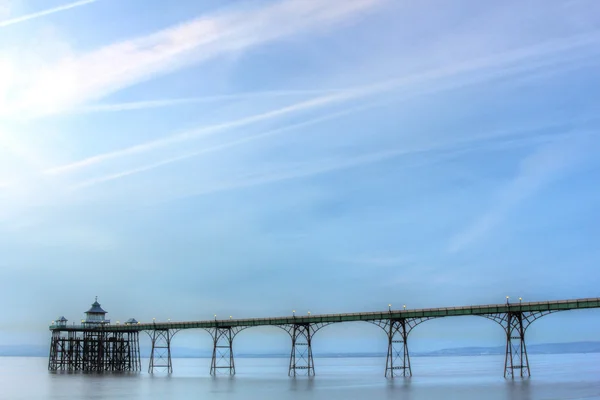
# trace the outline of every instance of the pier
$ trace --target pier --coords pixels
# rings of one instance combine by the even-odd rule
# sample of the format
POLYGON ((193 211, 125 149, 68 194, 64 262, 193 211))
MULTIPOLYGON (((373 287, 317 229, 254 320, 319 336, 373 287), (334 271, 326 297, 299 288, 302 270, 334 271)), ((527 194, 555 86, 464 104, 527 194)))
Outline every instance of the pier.
POLYGON ((213 349, 210 374, 215 376, 220 371, 230 375, 235 375, 233 343, 235 336, 245 329, 258 326, 276 326, 288 333, 291 339, 290 361, 288 371, 289 376, 305 375, 315 376, 315 367, 312 352, 312 342, 316 333, 328 324, 361 321, 378 325, 387 335, 388 345, 384 376, 392 378, 397 376, 412 377, 408 341, 410 332, 418 325, 430 319, 458 316, 477 316, 486 318, 499 324, 505 332, 506 346, 504 378, 527 377, 531 375, 525 339, 526 330, 534 321, 550 313, 578 309, 600 308, 600 298, 592 298, 552 301, 510 303, 508 296, 505 304, 478 305, 458 307, 415 309, 392 309, 391 305, 384 311, 298 316, 294 315, 264 318, 235 319, 198 321, 142 323, 132 319, 123 324, 112 324, 104 318, 106 313, 96 300, 80 324, 70 324, 64 316, 55 320, 49 328, 52 333, 48 369, 52 371, 92 371, 96 372, 125 371, 141 371, 139 343, 139 333, 144 332, 150 336, 152 346, 148 372, 153 373, 162 370, 172 374, 171 343, 174 335, 181 330, 200 329, 209 332, 213 339, 213 349))

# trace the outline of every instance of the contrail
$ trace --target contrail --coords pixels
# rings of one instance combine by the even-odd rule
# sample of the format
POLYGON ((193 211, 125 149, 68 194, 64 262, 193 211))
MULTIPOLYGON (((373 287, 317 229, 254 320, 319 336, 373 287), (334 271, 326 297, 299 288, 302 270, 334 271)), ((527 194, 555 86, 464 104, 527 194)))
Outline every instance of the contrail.
POLYGON ((247 92, 229 94, 198 97, 181 98, 152 100, 104 104, 97 104, 73 109, 73 113, 108 112, 114 112, 167 107, 188 104, 217 102, 222 101, 264 97, 287 97, 340 92, 346 89, 308 89, 306 90, 279 90, 269 91, 247 92))
POLYGON ((220 131, 246 126, 254 123, 273 119, 277 117, 283 116, 301 111, 308 110, 328 104, 332 104, 352 99, 358 97, 358 91, 347 91, 336 94, 316 97, 292 105, 232 121, 207 126, 151 141, 119 150, 92 156, 79 161, 45 170, 43 173, 47 175, 56 175, 109 160, 125 156, 142 153, 164 147, 168 145, 184 142, 194 138, 220 131))
POLYGON ((542 68, 551 66, 559 62, 555 57, 551 57, 574 48, 596 44, 600 41, 600 30, 592 33, 547 42, 485 57, 466 61, 453 65, 418 72, 413 74, 365 85, 351 87, 319 96, 287 106, 235 120, 207 126, 157 139, 151 141, 109 152, 95 155, 82 160, 44 170, 44 175, 59 175, 114 159, 155 150, 178 143, 182 143, 195 138, 286 116, 291 114, 325 107, 357 100, 378 94, 395 91, 402 87, 440 81, 437 86, 417 90, 409 96, 415 97, 478 84, 501 77, 520 74, 531 74, 542 68), (457 77, 446 82, 442 80, 457 77), (528 63, 521 64, 529 60, 533 60, 528 63))
POLYGON ((96 2, 97 0, 83 0, 59 6, 53 8, 38 12, 29 14, 23 16, 10 19, 2 21, 0 21, 0 28, 1 28, 19 23, 47 15, 74 8, 96 2))
POLYGON ((222 150, 283 133, 303 127, 309 126, 344 116, 345 115, 376 107, 382 103, 378 102, 346 109, 320 117, 310 119, 306 121, 271 130, 250 136, 197 151, 170 158, 154 163, 136 168, 88 180, 73 186, 72 189, 78 189, 122 178, 128 176, 144 172, 177 162, 209 153, 222 150))

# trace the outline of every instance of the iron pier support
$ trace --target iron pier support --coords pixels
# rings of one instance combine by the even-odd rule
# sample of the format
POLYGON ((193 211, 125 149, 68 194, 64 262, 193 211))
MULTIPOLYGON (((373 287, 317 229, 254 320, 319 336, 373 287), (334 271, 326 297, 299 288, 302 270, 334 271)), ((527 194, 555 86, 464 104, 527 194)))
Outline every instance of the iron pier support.
POLYGON ((219 370, 224 370, 227 375, 235 375, 235 367, 233 347, 233 338, 241 331, 247 327, 238 327, 226 326, 220 327, 218 326, 209 330, 209 332, 213 339, 213 349, 211 366, 209 375, 216 376, 219 370))
POLYGON ((95 330, 91 331, 84 331, 83 336, 83 354, 82 358, 83 364, 83 371, 100 372, 104 371, 105 365, 107 359, 105 351, 106 346, 105 345, 106 333, 102 330, 95 330))
POLYGON ((314 362, 312 352, 312 334, 310 324, 294 324, 291 331, 292 346, 289 365, 288 376, 297 376, 299 370, 305 370, 307 376, 314 376, 314 362))
POLYGON ((141 367, 139 347, 139 332, 121 331, 107 332, 102 329, 88 329, 79 331, 75 330, 64 331, 58 330, 53 331, 51 340, 48 370, 53 371, 70 371, 107 372, 140 371, 141 367))
POLYGON ((52 371, 56 371, 63 368, 64 360, 63 351, 63 346, 64 342, 61 338, 61 334, 60 331, 53 331, 51 340, 49 357, 48 370, 52 371))
POLYGON ((149 373, 162 372, 173 373, 172 365, 170 344, 172 338, 176 332, 168 329, 155 329, 149 333, 151 339, 152 347, 148 371, 149 373))
POLYGON ((407 377, 411 377, 412 375, 408 345, 408 336, 412 329, 419 324, 431 318, 426 317, 420 318, 392 318, 384 320, 377 320, 372 322, 383 329, 386 333, 388 337, 388 350, 386 360, 385 378, 393 378, 397 376, 407 377))
POLYGON ((317 331, 330 323, 308 323, 300 322, 289 325, 283 325, 279 327, 288 332, 292 340, 292 346, 290 356, 290 360, 288 372, 288 376, 295 377, 299 375, 309 376, 310 377, 315 375, 314 362, 312 351, 312 338, 317 331))
POLYGON ((130 349, 131 371, 141 371, 142 369, 141 357, 139 339, 139 332, 135 331, 136 332, 130 332, 128 333, 130 341, 130 349))
POLYGON ((508 376, 513 377, 515 376, 515 369, 519 370, 518 374, 522 377, 526 377, 530 376, 529 364, 526 347, 525 338, 525 327, 523 323, 523 314, 519 312, 515 313, 509 312, 507 315, 507 324, 505 328, 507 341, 506 347, 504 378, 508 376))
POLYGON ((513 311, 512 310, 506 313, 484 315, 485 318, 491 319, 500 324, 505 331, 506 337, 506 344, 504 374, 504 378, 514 378, 518 376, 522 377, 531 377, 525 339, 525 332, 532 322, 554 311, 537 311, 533 312, 513 311))
POLYGON ((403 319, 395 321, 390 321, 388 333, 388 351, 386 359, 386 364, 385 377, 395 377, 398 369, 403 377, 412 376, 412 372, 410 363, 410 359, 407 340, 410 329, 407 331, 406 320, 403 319), (401 358, 402 360, 402 366, 395 363, 401 358))

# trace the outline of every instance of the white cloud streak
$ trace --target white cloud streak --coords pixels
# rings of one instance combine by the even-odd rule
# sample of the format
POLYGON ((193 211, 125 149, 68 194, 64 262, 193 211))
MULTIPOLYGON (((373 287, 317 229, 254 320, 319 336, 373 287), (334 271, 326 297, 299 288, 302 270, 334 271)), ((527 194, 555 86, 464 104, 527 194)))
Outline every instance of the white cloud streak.
POLYGON ((597 139, 595 131, 586 134, 574 136, 568 135, 540 146, 537 150, 522 160, 519 167, 517 175, 500 189, 496 197, 496 201, 492 208, 478 218, 471 224, 451 238, 448 248, 449 252, 457 252, 467 248, 483 238, 494 228, 502 222, 512 210, 525 200, 535 195, 556 180, 568 173, 585 160, 590 153, 589 149, 595 147, 597 139))
POLYGON ((146 152, 154 150, 170 145, 187 141, 202 136, 230 129, 237 128, 255 123, 272 119, 297 112, 345 100, 353 97, 353 93, 343 92, 345 93, 325 96, 315 98, 301 102, 282 108, 240 119, 219 124, 208 126, 137 145, 120 150, 98 155, 73 163, 45 170, 44 174, 51 175, 55 175, 75 170, 109 160, 122 157, 146 152))
MULTIPOLYGON (((409 149, 393 149, 370 153, 354 157, 339 159, 333 159, 318 163, 306 163, 281 169, 276 173, 244 177, 234 181, 207 187, 195 191, 191 190, 181 195, 181 197, 199 196, 234 190, 241 189, 314 176, 381 162, 399 157, 423 153, 438 152, 437 157, 421 158, 409 162, 411 167, 429 165, 468 152, 528 145, 535 143, 542 143, 543 149, 549 149, 548 153, 544 150, 541 155, 536 154, 531 160, 525 160, 526 168, 531 168, 531 175, 523 178, 519 178, 514 190, 507 195, 508 199, 512 196, 524 198, 534 193, 545 184, 556 178, 559 173, 563 173, 571 167, 570 163, 576 161, 579 153, 586 148, 582 140, 572 141, 572 134, 579 134, 579 138, 584 137, 589 140, 593 135, 585 132, 572 132, 568 134, 558 136, 558 140, 548 143, 548 139, 536 136, 508 142, 478 144, 474 146, 459 147, 435 145, 426 145, 409 149), (538 159, 543 163, 552 163, 555 154, 547 154, 554 150, 565 152, 559 155, 559 160, 551 167, 540 173, 541 166, 536 163, 538 159), (533 184, 534 188, 525 188, 529 184, 533 184), (551 175, 550 170, 554 170, 557 174, 551 175), (524 192, 519 193, 522 188, 524 192)), ((508 200, 504 205, 486 216, 463 235, 458 235, 456 242, 459 246, 466 245, 477 236, 485 233, 495 225, 508 210, 519 202, 508 200)), ((460 247, 453 247, 451 251, 457 251, 460 247)))
POLYGON ((311 119, 298 123, 271 130, 207 148, 197 151, 184 154, 132 169, 88 180, 75 185, 71 188, 76 189, 83 188, 110 181, 145 172, 171 164, 202 155, 238 146, 301 128, 306 127, 354 113, 358 112, 381 105, 381 103, 372 103, 374 104, 363 105, 311 119))
MULTIPOLYGON (((186 184, 184 192, 179 193, 173 188, 173 192, 170 196, 177 198, 207 195, 259 186, 335 172, 408 156, 421 155, 430 155, 426 157, 407 160, 411 168, 425 165, 429 165, 473 151, 494 150, 551 143, 557 140, 565 140, 573 135, 587 135, 588 132, 577 132, 559 135, 537 135, 498 141, 493 139, 503 138, 505 134, 498 132, 488 135, 481 135, 481 141, 461 140, 450 142, 432 142, 408 148, 399 148, 373 152, 351 157, 340 157, 322 161, 291 164, 278 166, 275 173, 252 173, 227 182, 210 185, 195 190, 186 184)), ((90 181, 90 186, 101 182, 90 181)), ((159 167, 154 165, 150 168, 159 167)))
POLYGON ((190 104, 218 102, 222 101, 266 98, 275 97, 288 97, 340 92, 343 89, 332 89, 328 90, 287 90, 271 91, 249 92, 209 96, 185 98, 165 99, 103 104, 98 104, 80 107, 71 111, 77 113, 112 112, 127 111, 145 109, 159 108, 190 104))
MULTIPOLYGON (((296 165, 291 165, 286 168, 280 168, 277 173, 273 173, 247 176, 230 182, 214 185, 194 191, 190 190, 182 196, 184 197, 205 195, 234 190, 258 186, 296 179, 304 178, 381 162, 399 157, 440 150, 434 146, 424 145, 423 147, 392 149, 364 154, 359 156, 333 159, 327 160, 317 163, 300 163, 296 165)), ((458 154, 471 149, 450 149, 447 154, 442 154, 442 158, 454 154, 458 154)), ((429 164, 436 161, 433 159, 415 161, 411 166, 416 166, 424 164, 429 164)))
POLYGON ((84 0, 78 1, 72 3, 66 4, 49 9, 29 14, 23 16, 0 21, 0 28, 3 28, 12 25, 27 21, 63 11, 90 4, 95 2, 99 0, 84 0))
POLYGON ((292 1, 288 0, 275 3, 262 8, 247 10, 231 10, 203 17, 141 37, 112 44, 88 53, 65 58, 56 63, 28 73, 25 87, 7 103, 13 105, 7 114, 34 117, 62 112, 143 81, 226 54, 236 54, 249 48, 296 34, 323 28, 330 28, 340 21, 346 21, 379 4, 384 0, 352 0, 327 2, 313 1, 292 1))
POLYGON ((480 59, 469 61, 455 65, 435 69, 395 79, 388 80, 369 85, 352 87, 335 93, 317 97, 288 106, 236 120, 199 128, 126 148, 94 156, 75 162, 48 169, 43 172, 48 175, 56 175, 71 172, 113 159, 143 153, 210 134, 279 118, 298 112, 321 108, 407 87, 407 92, 403 94, 405 98, 420 96, 477 84, 501 77, 525 73, 534 74, 537 69, 558 63, 565 66, 564 59, 546 59, 542 57, 555 55, 574 48, 596 44, 600 39, 600 33, 595 33, 557 40, 480 59), (415 89, 411 87, 429 83, 433 85, 415 89), (519 64, 529 60, 529 63, 519 64), (454 79, 445 81, 448 77, 454 79))
MULTIPOLYGON (((235 99, 253 98, 265 96, 283 96, 350 91, 365 95, 389 89, 446 78, 454 75, 481 70, 491 67, 499 67, 536 57, 541 57, 600 42, 600 33, 592 33, 554 41, 476 60, 472 60, 452 66, 440 68, 374 84, 343 89, 317 90, 299 90, 271 91, 209 96, 185 99, 174 99, 107 104, 93 105, 80 108, 76 111, 90 112, 119 111, 172 106, 200 102, 208 102, 235 99)), ((493 71, 493 74, 480 77, 471 77, 472 82, 490 80, 498 75, 507 75, 521 73, 550 66, 555 66, 554 72, 572 67, 573 62, 590 61, 588 55, 575 58, 543 60, 527 65, 513 65, 501 71, 493 71)), ((468 78, 460 83, 451 83, 450 87, 454 87, 469 84, 468 78)), ((595 65, 599 59, 595 58, 587 65, 595 65)), ((435 92, 439 88, 434 88, 435 92)))
MULTIPOLYGON (((362 112, 391 102, 376 102, 350 108, 323 116, 311 119, 228 142, 166 159, 139 167, 87 180, 74 185, 71 189, 80 189, 146 172, 175 163, 210 153, 224 150, 285 133, 349 115, 362 112)), ((469 145, 478 142, 482 142, 499 139, 507 139, 506 144, 512 139, 519 141, 524 134, 562 126, 562 122, 551 122, 543 124, 505 129, 462 137, 455 138, 454 140, 446 141, 431 142, 424 146, 410 149, 405 155, 421 152, 433 151, 446 148, 469 145)), ((589 117, 570 122, 581 122, 590 121, 589 117)), ((535 140, 539 136, 532 136, 529 140, 535 140)))

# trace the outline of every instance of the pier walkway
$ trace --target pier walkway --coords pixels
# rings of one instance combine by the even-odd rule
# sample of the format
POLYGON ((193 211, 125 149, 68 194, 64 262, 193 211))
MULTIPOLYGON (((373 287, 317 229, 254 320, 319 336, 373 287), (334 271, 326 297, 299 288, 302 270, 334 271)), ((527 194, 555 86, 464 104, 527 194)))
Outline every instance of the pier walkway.
MULTIPOLYGON (((568 300, 510 303, 508 298, 506 304, 475 305, 471 306, 392 310, 369 312, 314 315, 295 315, 263 318, 229 319, 219 319, 177 322, 173 321, 143 323, 132 320, 123 324, 98 323, 93 321, 86 321, 80 325, 67 325, 64 320, 56 322, 49 327, 53 333, 49 364, 49 370, 138 370, 142 367, 139 358, 139 331, 150 334, 152 345, 149 373, 162 369, 172 373, 171 350, 171 340, 178 331, 189 329, 206 329, 213 338, 213 354, 210 373, 214 375, 221 370, 229 374, 235 374, 233 340, 238 333, 247 328, 259 326, 276 326, 287 331, 293 341, 288 372, 291 377, 300 374, 314 376, 314 361, 312 355, 312 342, 314 334, 324 326, 336 323, 363 321, 375 324, 382 328, 388 336, 388 348, 385 377, 412 376, 408 346, 408 335, 415 326, 429 319, 458 316, 481 316, 499 323, 506 333, 505 377, 530 376, 525 339, 526 328, 534 321, 549 313, 578 309, 600 308, 600 298, 588 298, 568 300)), ((100 315, 103 319, 105 313, 96 301, 88 314, 95 318, 100 315)))

